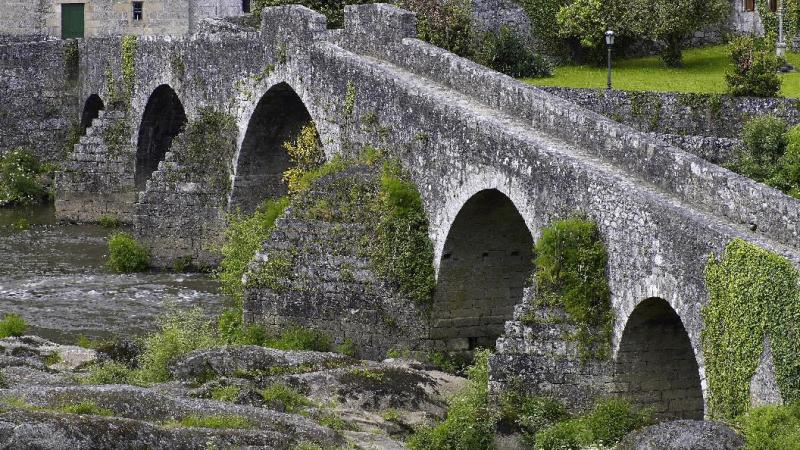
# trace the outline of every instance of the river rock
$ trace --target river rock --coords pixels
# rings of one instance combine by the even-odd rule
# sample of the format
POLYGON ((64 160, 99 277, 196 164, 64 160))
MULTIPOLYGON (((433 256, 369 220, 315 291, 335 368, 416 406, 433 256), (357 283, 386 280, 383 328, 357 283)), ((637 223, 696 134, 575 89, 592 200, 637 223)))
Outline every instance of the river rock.
POLYGON ((43 364, 55 370, 78 370, 97 360, 97 353, 93 350, 71 345, 61 345, 36 336, 24 336, 0 339, 0 355, 8 357, 22 358, 28 360, 27 364, 33 367, 43 364))
POLYGON ((720 422, 685 420, 677 420, 653 425, 634 432, 625 437, 618 446, 617 450, 737 450, 743 448, 746 441, 730 427, 720 422))
POLYGON ((306 372, 328 368, 354 364, 356 360, 340 354, 308 351, 286 351, 254 346, 230 346, 224 347, 194 351, 178 359, 171 365, 170 371, 174 379, 189 381, 200 380, 219 377, 252 377, 267 376, 298 371, 306 372))

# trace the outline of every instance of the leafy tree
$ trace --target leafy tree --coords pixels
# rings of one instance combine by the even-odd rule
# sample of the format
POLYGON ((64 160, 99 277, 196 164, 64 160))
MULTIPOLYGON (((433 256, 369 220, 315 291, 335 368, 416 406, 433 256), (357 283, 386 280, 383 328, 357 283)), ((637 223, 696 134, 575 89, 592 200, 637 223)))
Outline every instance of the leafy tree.
POLYGON ((726 80, 730 94, 736 96, 774 97, 780 92, 781 79, 777 74, 780 62, 775 54, 772 45, 773 40, 745 36, 734 39, 729 46, 729 52, 733 65, 733 70, 726 74, 726 80))
POLYGON ((667 44, 662 53, 662 58, 666 65, 672 67, 680 67, 682 63, 682 48, 685 42, 695 31, 719 24, 729 18, 731 6, 729 0, 630 0, 626 5, 625 22, 629 24, 630 29, 635 35, 667 44))

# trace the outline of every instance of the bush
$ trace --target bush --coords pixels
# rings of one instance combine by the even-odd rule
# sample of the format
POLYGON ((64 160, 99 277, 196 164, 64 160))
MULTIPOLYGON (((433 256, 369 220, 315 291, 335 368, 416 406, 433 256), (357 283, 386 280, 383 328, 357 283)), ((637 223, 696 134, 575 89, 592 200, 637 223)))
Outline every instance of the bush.
POLYGON ((269 340, 264 344, 267 347, 284 350, 301 350, 326 352, 330 351, 331 345, 330 338, 322 332, 307 328, 297 326, 287 329, 279 338, 269 340))
POLYGON ((436 426, 419 429, 407 442, 408 447, 413 450, 485 449, 490 448, 494 437, 498 415, 490 406, 488 400, 488 359, 491 353, 487 350, 478 350, 475 356, 475 363, 468 370, 468 385, 465 390, 457 394, 450 400, 447 418, 436 426))
POLYGON ((108 244, 109 252, 109 258, 107 263, 110 269, 119 273, 127 273, 138 272, 146 270, 149 264, 150 255, 148 250, 134 239, 129 233, 120 232, 112 235, 109 240, 108 244))
POLYGON ((545 450, 580 449, 586 446, 592 442, 591 434, 583 420, 577 419, 572 419, 557 423, 539 432, 535 436, 535 450, 545 450))
POLYGON ((29 151, 19 147, 0 156, 0 206, 29 205, 39 203, 46 198, 47 194, 40 182, 40 176, 45 170, 35 155, 29 151))
POLYGON ((767 406, 754 409, 736 420, 737 426, 745 436, 747 444, 745 448, 749 450, 772 449, 800 449, 800 402, 789 405, 781 406, 767 406))
POLYGON ((742 133, 743 147, 729 168, 756 181, 764 183, 800 199, 800 125, 790 130, 784 120, 774 116, 768 115, 755 118, 746 123, 742 133))
POLYGON ((115 361, 106 361, 92 365, 87 374, 79 379, 82 384, 128 384, 131 380, 132 369, 126 365, 115 361))
POLYGON ((611 325, 613 318, 610 308, 610 291, 606 277, 607 253, 596 223, 580 218, 572 218, 558 221, 543 229, 540 238, 535 245, 535 262, 534 283, 536 287, 536 303, 555 306, 562 305, 571 319, 580 327, 577 337, 579 350, 582 358, 594 357, 601 359, 609 355, 611 325), (605 333, 597 334, 592 332, 591 327, 602 326, 605 333))
POLYGON ((292 167, 283 173, 283 179, 287 184, 289 193, 292 194, 299 192, 304 188, 303 178, 304 174, 319 167, 324 161, 324 154, 314 122, 311 122, 302 128, 296 140, 284 142, 283 147, 290 157, 293 163, 292 167))
POLYGON ((568 414, 564 406, 556 400, 547 397, 537 396, 529 396, 520 394, 519 387, 511 386, 503 392, 500 401, 501 420, 519 430, 529 444, 533 444, 537 433, 543 429, 569 418, 568 414))
POLYGON ((143 352, 138 358, 139 367, 133 375, 136 381, 145 384, 167 381, 170 377, 169 364, 179 357, 195 350, 214 347, 220 344, 216 331, 201 309, 197 308, 187 311, 172 310, 159 319, 160 330, 147 335, 143 342, 143 352))
POLYGON ((540 55, 535 54, 531 51, 514 31, 504 25, 497 33, 488 33, 484 36, 483 45, 477 57, 477 61, 495 70, 513 77, 542 77, 551 76, 553 68, 549 61, 540 55))
POLYGON ((287 385, 282 383, 275 383, 262 390, 261 395, 266 402, 278 402, 284 406, 286 412, 291 413, 296 413, 308 406, 313 406, 312 402, 305 396, 299 393, 298 391, 287 385))
POLYGON ((472 21, 471 4, 469 0, 443 0, 439 1, 421 0, 401 0, 400 6, 417 14, 417 29, 419 38, 430 43, 463 57, 472 58, 475 53, 475 47, 472 21))
POLYGON ((4 316, 2 320, 0 320, 0 338, 15 337, 23 336, 27 329, 27 323, 19 314, 9 313, 4 316))
POLYGON ((726 73, 726 80, 728 87, 728 91, 731 95, 738 96, 773 97, 777 96, 780 90, 781 80, 778 74, 778 70, 781 64, 774 51, 771 42, 766 39, 748 36, 734 38, 729 45, 729 54, 734 66, 732 71, 726 73))
POLYGON ((116 228, 120 226, 120 221, 116 216, 110 215, 102 215, 99 220, 99 224, 104 228, 116 228))

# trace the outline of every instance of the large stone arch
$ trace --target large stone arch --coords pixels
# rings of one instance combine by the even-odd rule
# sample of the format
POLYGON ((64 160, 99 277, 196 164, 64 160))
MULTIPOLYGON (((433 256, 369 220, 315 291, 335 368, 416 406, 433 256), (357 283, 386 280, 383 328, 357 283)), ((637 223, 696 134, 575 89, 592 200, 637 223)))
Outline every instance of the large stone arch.
POLYGON ((93 121, 99 117, 100 111, 105 109, 105 105, 101 98, 98 94, 92 94, 87 99, 84 104, 81 115, 80 125, 82 134, 85 135, 87 130, 92 124, 93 121))
POLYGON ((652 297, 643 301, 636 306, 628 319, 621 337, 615 360, 614 375, 618 393, 631 399, 633 403, 639 406, 652 408, 657 418, 663 419, 680 418, 701 420, 704 416, 704 401, 700 369, 688 334, 680 317, 665 299, 652 297))
POLYGON ((512 319, 514 306, 522 301, 524 287, 532 271, 533 238, 527 225, 514 203, 503 193, 496 189, 486 189, 478 192, 465 202, 450 226, 440 257, 431 326, 431 339, 445 343, 447 349, 453 351, 470 350, 480 346, 493 347, 496 339, 502 334, 505 321, 512 319))
POLYGON ((140 191, 144 189, 147 181, 164 158, 171 145, 174 138, 182 131, 187 119, 183 105, 180 99, 173 89, 167 83, 157 86, 149 97, 143 113, 138 133, 135 174, 134 178, 136 189, 140 191))
POLYGON ((304 102, 294 89, 285 81, 272 86, 261 98, 250 116, 242 142, 237 156, 229 206, 230 210, 240 210, 246 213, 253 211, 263 199, 279 197, 287 193, 287 187, 282 174, 291 166, 291 160, 283 147, 283 143, 297 136, 303 126, 313 121, 312 117, 304 102))

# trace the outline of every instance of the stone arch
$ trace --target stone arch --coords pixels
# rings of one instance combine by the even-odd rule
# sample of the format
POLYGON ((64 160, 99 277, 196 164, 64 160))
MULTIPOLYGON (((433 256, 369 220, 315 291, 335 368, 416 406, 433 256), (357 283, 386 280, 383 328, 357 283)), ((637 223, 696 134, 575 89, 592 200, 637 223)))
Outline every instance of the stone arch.
POLYGON ((505 321, 512 319, 514 306, 521 302, 525 285, 532 272, 533 238, 525 222, 514 203, 503 193, 495 189, 486 189, 475 194, 464 204, 456 216, 448 232, 439 264, 439 270, 432 314, 431 338, 445 343, 449 351, 471 350, 479 346, 493 347, 496 340, 503 332, 505 321))
POLYGON ((162 84, 154 90, 147 101, 139 128, 137 146, 135 177, 135 185, 138 190, 143 190, 147 181, 164 158, 171 145, 173 140, 183 129, 188 120, 182 103, 173 89, 168 84, 162 84))
POLYGON ((87 98, 82 111, 80 125, 82 135, 85 135, 87 130, 92 124, 93 120, 99 118, 99 112, 105 109, 104 103, 98 94, 92 94, 87 98))
POLYGON ((283 147, 283 143, 297 136, 302 127, 312 121, 312 117, 301 98, 289 84, 283 82, 273 86, 262 96, 250 117, 235 165, 235 172, 229 207, 233 210, 238 209, 246 213, 253 211, 263 199, 279 197, 287 193, 287 187, 282 174, 291 166, 291 160, 283 147))
POLYGON ((615 364, 615 379, 618 393, 629 398, 635 405, 653 408, 657 419, 704 419, 704 402, 699 368, 689 336, 680 317, 666 300, 654 296, 643 301, 636 306, 628 319, 620 341, 615 364))

